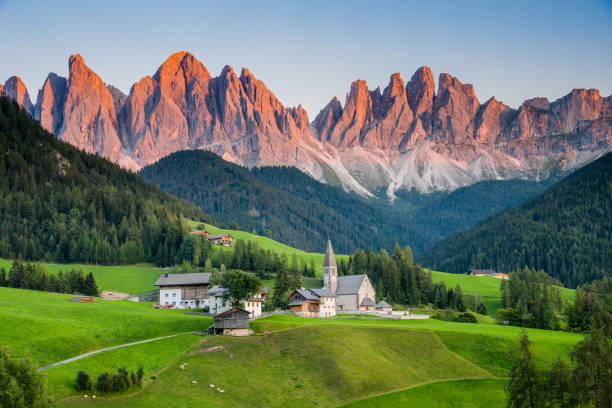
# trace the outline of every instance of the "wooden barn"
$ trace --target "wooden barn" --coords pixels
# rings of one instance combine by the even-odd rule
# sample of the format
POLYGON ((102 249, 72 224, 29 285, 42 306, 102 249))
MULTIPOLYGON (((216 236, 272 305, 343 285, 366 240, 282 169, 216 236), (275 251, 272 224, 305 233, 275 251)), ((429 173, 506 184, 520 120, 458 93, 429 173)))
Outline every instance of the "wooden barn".
POLYGON ((229 234, 213 234, 211 235, 207 235, 206 237, 208 241, 216 245, 231 246, 233 241, 233 237, 229 234))
POLYGON ((214 319, 213 334, 218 335, 245 336, 249 336, 250 332, 249 325, 249 320, 250 312, 241 308, 234 307, 226 311, 215 316, 214 319))

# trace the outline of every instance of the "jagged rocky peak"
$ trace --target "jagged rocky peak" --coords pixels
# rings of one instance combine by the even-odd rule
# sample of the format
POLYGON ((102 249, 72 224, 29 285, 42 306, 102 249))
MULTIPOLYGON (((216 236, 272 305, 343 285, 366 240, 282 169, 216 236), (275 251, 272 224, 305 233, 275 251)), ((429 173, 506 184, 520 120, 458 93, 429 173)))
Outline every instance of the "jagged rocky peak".
POLYGON ((35 111, 35 118, 40 121, 42 126, 50 132, 57 134, 59 130, 58 127, 62 121, 62 113, 67 84, 67 79, 51 72, 47 77, 41 89, 38 93, 35 111))
POLYGON ((502 140, 505 131, 513 118, 515 111, 506 105, 499 101, 494 96, 479 107, 475 120, 475 133, 474 138, 479 142, 491 145, 502 140))
POLYGON ((297 127, 302 130, 308 129, 309 124, 308 115, 305 109, 304 109, 300 103, 297 108, 293 107, 289 108, 289 111, 291 114, 297 127))
POLYGON ((31 101, 26 87, 20 77, 16 76, 11 76, 5 83, 3 88, 5 93, 14 100, 27 111, 30 115, 34 116, 34 106, 31 101))
POLYGON ((406 86, 406 91, 408 102, 415 116, 416 117, 420 117, 425 113, 431 113, 435 94, 435 84, 433 74, 430 68, 426 66, 422 66, 415 72, 406 86))
POLYGON ((312 126, 314 129, 319 140, 324 141, 328 141, 329 134, 342 114, 342 105, 335 95, 330 102, 320 111, 313 121, 312 126))
POLYGON ((436 142, 459 143, 464 142, 472 137, 473 129, 473 121, 479 106, 478 100, 471 84, 462 84, 457 78, 445 73, 439 75, 438 88, 438 93, 434 102, 432 115, 433 137, 436 142))

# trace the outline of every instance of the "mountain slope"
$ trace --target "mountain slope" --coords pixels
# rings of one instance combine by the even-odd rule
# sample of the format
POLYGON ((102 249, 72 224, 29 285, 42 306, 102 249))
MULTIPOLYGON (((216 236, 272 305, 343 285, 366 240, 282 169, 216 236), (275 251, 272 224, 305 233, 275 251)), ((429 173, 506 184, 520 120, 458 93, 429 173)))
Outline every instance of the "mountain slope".
POLYGON ((138 169, 176 151, 190 149, 210 150, 229 160, 247 167, 277 165, 297 167, 315 178, 368 197, 373 190, 385 190, 388 197, 394 200, 396 191, 414 188, 421 192, 449 191, 484 180, 517 179, 537 180, 548 175, 551 167, 571 171, 599 157, 612 149, 612 96, 601 96, 597 89, 575 89, 560 99, 550 102, 545 98, 529 98, 516 110, 493 98, 481 104, 473 87, 446 73, 440 74, 437 85, 429 67, 420 67, 405 85, 399 73, 393 74, 384 90, 370 90, 365 80, 354 81, 343 105, 335 96, 311 123, 304 109, 285 107, 266 86, 244 67, 239 76, 227 65, 216 78, 192 54, 182 51, 171 55, 152 76, 146 76, 133 85, 128 96, 104 82, 78 54, 70 57, 68 79, 51 73, 38 95, 36 106, 32 106, 25 86, 17 76, 5 83, 4 90, 60 138, 89 152, 95 152, 127 168, 138 169))
POLYGON ((538 196, 516 207, 486 219, 470 230, 458 233, 442 241, 424 253, 420 259, 424 264, 433 268, 452 272, 461 273, 470 268, 483 268, 492 267, 506 272, 526 266, 544 270, 552 276, 558 278, 567 286, 575 287, 589 281, 612 275, 612 186, 612 152, 567 177, 538 196))
POLYGON ((0 257, 67 262, 101 263, 106 264, 151 261, 163 265, 171 264, 186 232, 181 224, 181 217, 211 221, 200 209, 147 184, 137 175, 122 169, 102 158, 81 151, 49 134, 24 110, 5 96, 0 98, 0 257))
POLYGON ((392 249, 395 241, 421 247, 426 232, 393 216, 379 212, 370 205, 336 188, 324 185, 296 170, 276 169, 290 172, 290 176, 282 176, 284 180, 292 179, 292 185, 311 191, 309 195, 296 195, 270 185, 260 174, 268 170, 251 170, 225 161, 213 153, 202 151, 181 151, 173 154, 141 170, 140 175, 147 181, 177 196, 192 202, 217 219, 227 224, 234 222, 247 231, 254 229, 261 234, 266 229, 271 229, 271 237, 285 244, 306 250, 322 252, 327 238, 332 236, 335 248, 340 252, 349 253, 360 247, 376 250, 383 248, 392 249))

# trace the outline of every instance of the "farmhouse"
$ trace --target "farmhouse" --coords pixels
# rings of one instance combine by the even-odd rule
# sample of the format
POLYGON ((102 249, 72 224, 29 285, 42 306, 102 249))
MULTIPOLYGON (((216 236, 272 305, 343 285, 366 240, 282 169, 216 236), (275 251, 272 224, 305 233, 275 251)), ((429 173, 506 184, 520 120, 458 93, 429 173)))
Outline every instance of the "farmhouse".
POLYGON ((224 312, 219 314, 214 317, 214 323, 213 330, 214 334, 218 334, 236 336, 249 336, 250 332, 249 327, 249 312, 243 309, 234 307, 229 309, 224 312))
POLYGON ((158 278, 154 285, 159 287, 159 301, 160 305, 181 309, 204 307, 208 305, 208 292, 211 273, 197 273, 175 274, 165 273, 158 278))
POLYGON ((296 315, 304 317, 331 317, 336 315, 336 308, 335 295, 326 288, 316 289, 309 289, 301 288, 299 289, 295 289, 289 296, 289 307, 296 315))
POLYGON ((384 301, 380 301, 376 306, 376 310, 380 312, 391 312, 393 307, 383 300, 384 301))
POLYGON ((206 236, 207 240, 212 243, 216 245, 231 246, 233 241, 233 237, 229 234, 217 234, 209 235, 211 234, 207 235, 206 236))

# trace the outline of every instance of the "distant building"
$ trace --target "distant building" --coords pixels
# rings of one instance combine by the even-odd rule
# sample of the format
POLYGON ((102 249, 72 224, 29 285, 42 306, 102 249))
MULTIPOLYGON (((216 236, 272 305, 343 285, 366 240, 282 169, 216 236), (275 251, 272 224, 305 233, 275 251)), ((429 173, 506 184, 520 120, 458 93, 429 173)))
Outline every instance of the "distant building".
POLYGON ((289 308, 297 315, 303 317, 332 317, 336 315, 336 310, 335 295, 326 288, 316 289, 309 289, 301 288, 299 289, 295 289, 289 296, 289 308))
POLYGON ((206 238, 210 235, 208 231, 206 230, 198 230, 190 232, 190 235, 201 235, 205 237, 206 238))
POLYGON ((154 285, 159 287, 159 303, 163 306, 171 306, 178 309, 199 308, 204 307, 208 305, 208 292, 211 273, 197 273, 175 274, 165 273, 158 278, 154 285))
POLYGON ((494 277, 500 279, 509 280, 510 278, 508 274, 504 273, 495 273, 487 275, 488 276, 494 277))
POLYGON ((496 274, 496 271, 491 269, 471 269, 466 273, 467 275, 480 276, 488 276, 492 274, 496 274))
POLYGON ((233 242, 233 237, 229 234, 216 234, 210 235, 209 233, 206 237, 208 241, 216 245, 231 246, 233 242))
POLYGON ((237 336, 249 336, 250 332, 249 325, 249 312, 240 308, 234 307, 214 316, 214 323, 213 330, 214 334, 237 336))

